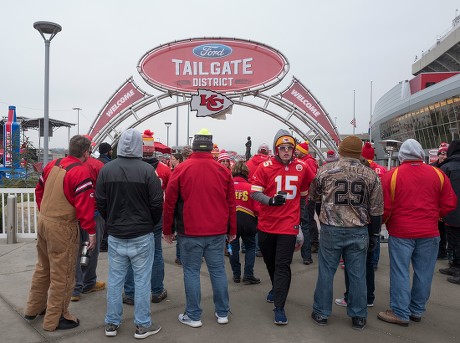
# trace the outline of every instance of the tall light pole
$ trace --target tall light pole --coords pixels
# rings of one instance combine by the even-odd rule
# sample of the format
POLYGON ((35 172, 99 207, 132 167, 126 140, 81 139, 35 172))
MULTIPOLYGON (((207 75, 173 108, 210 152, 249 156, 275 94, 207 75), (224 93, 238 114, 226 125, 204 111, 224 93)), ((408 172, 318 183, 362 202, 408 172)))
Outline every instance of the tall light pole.
POLYGON ((164 123, 167 129, 167 139, 166 144, 169 148, 169 129, 172 123, 170 122, 166 122, 164 123))
POLYGON ((82 109, 83 108, 75 107, 73 108, 72 109, 72 110, 76 110, 77 112, 77 132, 78 136, 80 134, 79 127, 79 113, 82 109))
POLYGON ((46 165, 48 163, 49 131, 49 55, 50 43, 56 34, 62 30, 62 27, 58 24, 52 22, 42 21, 38 21, 33 24, 33 26, 40 34, 44 40, 45 44, 45 65, 44 98, 44 126, 43 130, 44 142, 44 152, 43 165, 46 165))

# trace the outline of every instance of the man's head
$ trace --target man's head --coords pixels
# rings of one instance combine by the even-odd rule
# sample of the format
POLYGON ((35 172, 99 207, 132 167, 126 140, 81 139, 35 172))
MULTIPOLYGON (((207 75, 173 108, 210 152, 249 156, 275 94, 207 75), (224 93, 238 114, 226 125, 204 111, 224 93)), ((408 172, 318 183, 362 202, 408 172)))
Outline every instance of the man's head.
POLYGON ((257 150, 257 153, 263 155, 268 155, 268 151, 270 150, 267 143, 262 143, 257 150))
POLYGON ((91 151, 91 141, 87 138, 81 135, 75 135, 70 139, 69 146, 69 155, 75 157, 79 159, 83 162, 85 162, 90 155, 91 151))
POLYGON ((117 156, 123 157, 134 158, 142 158, 143 154, 142 148, 143 146, 142 136, 140 132, 134 129, 128 129, 122 133, 119 140, 118 145, 117 152, 117 156))
POLYGON ((356 158, 357 160, 361 156, 362 148, 362 142, 359 137, 355 136, 351 135, 353 136, 348 136, 340 143, 339 148, 339 152, 340 156, 345 157, 356 158))
POLYGON ((437 153, 439 163, 442 163, 447 157, 447 153, 449 145, 449 144, 443 142, 440 146, 437 153))
POLYGON ((263 143, 259 146, 258 150, 258 154, 267 155, 269 154, 269 148, 268 144, 264 143, 263 143))
POLYGON ((402 164, 402 162, 411 161, 424 161, 425 157, 425 154, 423 149, 420 143, 417 141, 413 139, 406 139, 408 140, 404 141, 400 148, 398 156, 398 158, 402 164))
POLYGON ((366 142, 362 148, 362 154, 361 152, 362 157, 363 157, 368 160, 374 160, 375 155, 375 151, 370 142, 366 142))
POLYGON ((99 154, 102 155, 108 155, 106 156, 111 157, 112 148, 110 144, 106 142, 104 142, 99 145, 99 154))
POLYGON ((324 160, 328 163, 330 163, 335 162, 339 160, 339 156, 332 150, 328 150, 326 154, 326 159, 324 160))
POLYGON ((298 158, 302 158, 307 155, 309 154, 309 145, 307 141, 301 143, 296 145, 296 149, 295 153, 298 158))
POLYGON ((193 152, 191 147, 189 146, 184 146, 182 151, 182 155, 183 159, 184 160, 188 159, 193 152))
POLYGON ((213 145, 212 138, 213 138, 211 134, 207 129, 203 128, 199 132, 195 134, 192 146, 192 150, 194 151, 210 152, 212 151, 214 146, 213 145))
POLYGON ((275 137, 274 144, 274 148, 276 156, 280 159, 283 164, 287 164, 293 159, 293 155, 296 144, 295 140, 289 132, 285 130, 281 129, 277 133, 275 137))

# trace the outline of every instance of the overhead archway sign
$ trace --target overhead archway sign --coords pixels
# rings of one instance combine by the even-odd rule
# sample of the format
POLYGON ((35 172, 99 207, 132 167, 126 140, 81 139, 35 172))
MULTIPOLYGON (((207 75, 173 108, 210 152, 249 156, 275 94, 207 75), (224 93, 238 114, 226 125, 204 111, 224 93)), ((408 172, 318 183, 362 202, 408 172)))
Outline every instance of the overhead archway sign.
POLYGON ((200 88, 204 88, 221 93, 242 93, 250 91, 257 91, 269 89, 280 82, 289 70, 289 64, 285 56, 278 51, 266 45, 247 40, 226 38, 193 38, 163 45, 149 51, 141 58, 137 67, 140 74, 149 85, 161 90, 194 93, 200 88))

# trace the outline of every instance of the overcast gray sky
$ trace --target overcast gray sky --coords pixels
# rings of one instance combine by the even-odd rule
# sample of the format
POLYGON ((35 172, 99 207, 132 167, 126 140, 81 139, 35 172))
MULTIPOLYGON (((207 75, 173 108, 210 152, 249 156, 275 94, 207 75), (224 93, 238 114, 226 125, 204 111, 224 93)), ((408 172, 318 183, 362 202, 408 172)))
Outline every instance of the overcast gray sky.
MULTIPOLYGON (((80 133, 86 133, 97 114, 116 89, 131 75, 142 89, 152 94, 160 94, 145 83, 136 70, 139 59, 148 51, 162 44, 191 37, 233 37, 252 40, 269 45, 283 53, 290 63, 290 71, 279 85, 266 94, 275 94, 288 86, 293 76, 297 77, 316 97, 333 119, 337 118, 339 133, 352 133, 350 122, 353 116, 353 91, 356 90, 356 133, 367 132, 370 113, 370 83, 373 82, 373 105, 387 91, 400 81, 411 78, 411 66, 415 58, 434 44, 437 38, 449 29, 459 6, 458 1, 448 0, 426 2, 418 0, 344 0, 321 1, 299 0, 233 0, 229 1, 209 0, 177 0, 173 1, 135 0, 16 0, 2 2, 0 16, 1 47, 0 62, 0 113, 6 117, 9 105, 17 106, 17 115, 32 118, 43 117, 44 77, 44 41, 32 25, 36 21, 54 21, 64 28, 51 42, 50 59, 50 118, 77 123, 77 114, 72 107, 80 107, 80 133)), ((196 132, 202 127, 206 127, 213 133, 214 141, 221 148, 243 152, 247 135, 252 137, 253 149, 262 142, 271 143, 278 128, 287 128, 276 120, 261 113, 235 107, 232 114, 224 121, 191 117, 190 133, 196 132)), ((175 110, 153 118, 137 129, 151 129, 162 142, 166 142, 165 120, 173 122, 170 132, 170 145, 175 142, 175 110)), ((58 130, 50 141, 50 147, 67 147, 67 128, 58 130)), ((186 144, 186 125, 183 121, 179 126, 179 144, 186 144)), ((28 131, 30 138, 38 147, 38 132, 28 131)), ((71 131, 71 135, 78 133, 75 126, 71 131)))

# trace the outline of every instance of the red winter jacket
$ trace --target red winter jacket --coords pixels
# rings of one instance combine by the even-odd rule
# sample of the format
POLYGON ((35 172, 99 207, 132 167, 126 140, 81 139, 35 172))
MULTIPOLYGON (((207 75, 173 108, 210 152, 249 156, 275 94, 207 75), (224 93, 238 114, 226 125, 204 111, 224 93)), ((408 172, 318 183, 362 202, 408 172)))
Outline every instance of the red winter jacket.
POLYGON ((232 177, 228 169, 213 159, 212 155, 207 152, 194 152, 187 160, 177 166, 171 174, 166 190, 163 214, 163 234, 168 235, 172 234, 173 222, 176 213, 176 229, 179 234, 190 236, 209 236, 225 234, 237 234, 236 217, 235 192, 232 177))
POLYGON ((249 173, 248 178, 249 182, 252 182, 252 177, 260 164, 266 161, 270 158, 268 155, 260 154, 255 154, 251 159, 246 162, 246 164, 249 170, 249 173))
POLYGON ((444 216, 456 208, 457 198, 453 190, 449 179, 441 170, 426 164, 421 161, 406 161, 398 167, 387 172, 382 179, 382 185, 384 196, 384 220, 390 236, 401 238, 427 238, 439 236, 438 225, 439 218, 444 216), (395 185, 393 193, 392 191, 392 180, 395 185), (393 174, 397 171, 396 177, 392 178, 393 174), (392 200, 392 193, 394 194, 394 200, 392 200))

